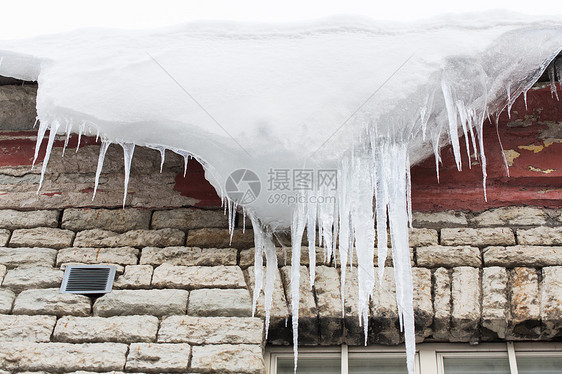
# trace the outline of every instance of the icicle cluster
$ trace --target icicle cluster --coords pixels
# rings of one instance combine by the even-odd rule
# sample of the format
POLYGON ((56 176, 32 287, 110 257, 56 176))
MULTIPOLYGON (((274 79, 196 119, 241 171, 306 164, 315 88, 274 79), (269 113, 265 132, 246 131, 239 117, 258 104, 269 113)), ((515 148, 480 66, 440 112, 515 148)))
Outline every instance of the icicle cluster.
MULTIPOLYGON (((438 180, 441 146, 451 144, 458 170, 463 166, 461 139, 464 135, 467 165, 476 158, 482 167, 484 198, 486 183, 486 161, 483 144, 483 122, 507 109, 508 115, 515 100, 530 89, 562 47, 562 25, 553 22, 550 26, 503 21, 490 27, 488 16, 484 21, 458 20, 462 25, 428 27, 421 34, 410 29, 392 31, 362 22, 322 24, 306 29, 239 29, 229 26, 199 33, 189 29, 170 34, 165 44, 160 33, 140 38, 126 34, 109 38, 103 33, 77 38, 70 47, 66 40, 51 44, 43 41, 17 42, 0 48, 0 75, 40 78, 37 105, 40 118, 34 164, 45 135, 50 130, 41 172, 40 189, 56 136, 65 133, 65 149, 71 133, 78 132, 78 148, 83 134, 102 136, 94 188, 95 198, 107 150, 112 142, 121 145, 124 155, 124 207, 135 145, 147 146, 161 152, 161 169, 167 149, 184 157, 184 176, 189 158, 194 157, 205 167, 206 176, 223 199, 232 236, 238 204, 225 195, 225 180, 236 168, 254 169, 264 182, 267 168, 287 162, 286 167, 337 168, 337 188, 319 187, 303 193, 291 207, 272 206, 258 199, 255 204, 241 207, 252 223, 255 237, 255 270, 254 309, 262 288, 265 295, 266 323, 269 319, 277 265, 275 232, 290 227, 292 244, 291 305, 296 369, 297 351, 301 246, 305 229, 309 246, 309 285, 315 283, 315 246, 323 246, 326 258, 338 253, 343 295, 347 267, 356 253, 358 274, 358 310, 366 341, 370 299, 377 284, 373 259, 376 237, 380 281, 389 247, 392 252, 400 326, 405 334, 408 370, 414 371, 415 338, 408 233, 411 223, 410 166, 433 152, 438 180), (315 157, 303 158, 302 151, 318 138, 326 123, 335 126, 343 119, 347 137, 340 133, 315 157), (405 70, 388 71, 414 48, 420 49, 405 70), (162 77, 174 79, 172 87, 161 84, 162 77), (121 87, 135 85, 138 97, 121 87), (393 87, 384 86, 394 76, 393 87), (96 62, 104 68, 90 69, 96 62), (241 144, 256 152, 252 156, 241 144), (387 81, 376 74, 389 74, 387 81), (157 52, 146 57, 148 48, 157 52), (268 265, 264 275, 264 256, 268 265)), ((548 72, 553 97, 557 99, 556 80, 561 81, 562 64, 559 60, 548 72)))

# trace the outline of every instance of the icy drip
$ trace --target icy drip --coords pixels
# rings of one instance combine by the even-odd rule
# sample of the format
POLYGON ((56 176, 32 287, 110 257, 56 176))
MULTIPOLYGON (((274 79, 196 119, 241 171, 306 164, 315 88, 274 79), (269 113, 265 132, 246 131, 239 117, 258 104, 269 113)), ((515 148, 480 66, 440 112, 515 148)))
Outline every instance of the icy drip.
POLYGON ((95 182, 92 200, 92 202, 95 198, 99 183, 99 179, 103 168, 103 165, 106 153, 108 148, 111 143, 110 141, 102 141, 99 154, 98 161, 95 178, 95 182))
POLYGON ((134 143, 120 143, 121 147, 123 148, 124 160, 124 186, 123 209, 126 204, 126 200, 130 176, 130 172, 135 145, 134 143))

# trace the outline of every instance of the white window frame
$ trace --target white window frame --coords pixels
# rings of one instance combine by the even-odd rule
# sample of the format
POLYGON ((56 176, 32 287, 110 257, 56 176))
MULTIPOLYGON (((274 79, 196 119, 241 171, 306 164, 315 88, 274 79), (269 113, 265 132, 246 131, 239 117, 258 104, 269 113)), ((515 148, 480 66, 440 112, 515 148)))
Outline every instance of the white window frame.
MULTIPOLYGON (((562 358, 562 343, 541 342, 519 343, 509 342, 505 343, 484 343, 471 345, 466 343, 428 343, 418 344, 415 361, 415 374, 444 374, 443 362, 446 357, 502 357, 508 359, 511 374, 518 374, 516 361, 517 357, 545 357, 558 356, 562 358)), ((403 346, 396 346, 392 347, 376 345, 364 347, 350 347, 345 344, 341 346, 324 347, 320 346, 299 348, 299 358, 339 358, 341 362, 341 374, 347 374, 348 366, 348 358, 353 357, 368 357, 375 355, 382 358, 387 357, 399 357, 405 359, 405 354, 403 346)), ((276 374, 277 358, 293 358, 292 347, 267 347, 265 356, 266 374, 276 374)))

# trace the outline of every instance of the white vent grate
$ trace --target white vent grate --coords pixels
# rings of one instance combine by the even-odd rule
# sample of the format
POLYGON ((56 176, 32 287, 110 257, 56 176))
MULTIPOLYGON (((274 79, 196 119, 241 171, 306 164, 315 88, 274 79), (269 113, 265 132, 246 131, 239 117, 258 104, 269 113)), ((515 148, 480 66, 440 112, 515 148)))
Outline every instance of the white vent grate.
POLYGON ((105 265, 67 265, 65 271, 64 276, 60 291, 62 293, 91 294, 109 293, 112 288, 116 270, 115 266, 105 265))

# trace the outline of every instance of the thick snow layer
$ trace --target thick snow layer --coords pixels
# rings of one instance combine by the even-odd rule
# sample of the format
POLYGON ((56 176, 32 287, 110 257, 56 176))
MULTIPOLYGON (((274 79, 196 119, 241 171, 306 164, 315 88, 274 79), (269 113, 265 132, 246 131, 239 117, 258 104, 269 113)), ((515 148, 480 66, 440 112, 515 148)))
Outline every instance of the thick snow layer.
MULTIPOLYGON (((485 182, 485 161, 482 146, 482 126, 485 119, 508 108, 519 95, 527 91, 562 47, 562 19, 529 19, 513 14, 487 13, 429 20, 412 25, 376 23, 364 18, 336 18, 298 24, 253 24, 202 22, 156 31, 131 31, 92 29, 25 40, 0 42, 0 75, 38 81, 39 140, 50 129, 49 150, 56 133, 99 134, 104 144, 100 153, 100 169, 108 142, 120 143, 124 148, 126 166, 125 185, 135 144, 172 150, 187 158, 195 157, 203 163, 207 178, 225 200, 230 216, 240 204, 252 221, 256 238, 256 280, 262 279, 262 252, 271 265, 275 260, 273 240, 277 231, 291 228, 294 264, 299 262, 301 238, 306 230, 311 249, 321 240, 328 256, 338 249, 340 265, 344 269, 354 249, 357 253, 359 272, 359 310, 366 329, 369 302, 375 282, 373 258, 375 236, 378 236, 379 266, 383 268, 388 244, 393 254, 399 312, 406 339, 409 371, 413 371, 414 333, 411 276, 408 243, 410 166, 434 153, 438 167, 440 146, 451 142, 460 169, 462 157, 480 158, 485 182), (469 155, 460 155, 459 134, 465 134, 469 155), (327 175, 335 175, 337 184, 321 183, 327 175), (387 217, 392 238, 386 243, 387 217)), ((293 268, 291 286, 294 316, 298 314, 299 269, 293 268)), ((265 283, 266 300, 271 300, 274 272, 267 272, 265 283)), ((294 317, 295 345, 297 323, 294 317)), ((314 265, 309 278, 314 279, 314 265)), ((256 282, 256 292, 263 286, 256 282)))

